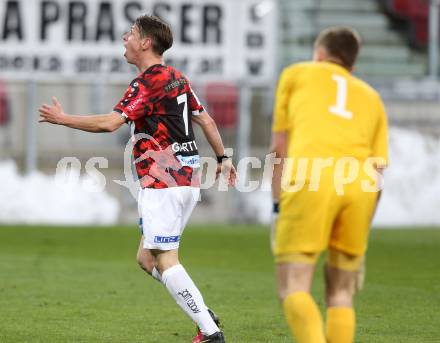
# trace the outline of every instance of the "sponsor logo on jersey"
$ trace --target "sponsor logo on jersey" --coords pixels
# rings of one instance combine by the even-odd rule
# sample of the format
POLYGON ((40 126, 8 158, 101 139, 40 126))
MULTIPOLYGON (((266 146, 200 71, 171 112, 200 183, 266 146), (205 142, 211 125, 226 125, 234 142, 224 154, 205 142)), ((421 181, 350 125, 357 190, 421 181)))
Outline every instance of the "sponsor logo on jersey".
POLYGON ((197 150, 197 146, 195 140, 192 141, 181 143, 176 142, 172 144, 172 150, 175 152, 189 152, 197 150))
POLYGON ((178 79, 168 84, 164 87, 165 92, 168 92, 182 85, 184 85, 188 82, 183 78, 178 79))
POLYGON ((142 96, 140 96, 140 97, 136 99, 133 103, 127 106, 127 108, 131 111, 132 111, 144 100, 142 96))
POLYGON ((189 156, 184 156, 178 155, 176 156, 182 166, 188 166, 192 168, 199 168, 200 166, 200 159, 199 155, 189 156))
POLYGON ((192 312, 196 314, 201 312, 193 298, 192 294, 186 289, 181 292, 178 292, 178 295, 182 297, 185 302, 192 312))
POLYGON ((154 238, 154 242, 157 243, 163 243, 161 244, 168 243, 174 243, 179 242, 180 238, 179 234, 178 236, 155 236, 154 238))

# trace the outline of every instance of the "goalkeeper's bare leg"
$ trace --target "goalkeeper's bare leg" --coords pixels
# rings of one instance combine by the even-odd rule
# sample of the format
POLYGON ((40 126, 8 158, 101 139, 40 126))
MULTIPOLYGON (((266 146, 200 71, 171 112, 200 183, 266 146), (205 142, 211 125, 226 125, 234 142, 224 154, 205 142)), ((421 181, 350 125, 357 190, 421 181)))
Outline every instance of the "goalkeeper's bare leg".
MULTIPOLYGON (((355 312, 353 306, 353 297, 356 289, 356 285, 358 277, 358 270, 351 268, 354 266, 358 267, 362 262, 364 257, 351 256, 338 251, 337 253, 344 262, 337 267, 330 264, 331 260, 324 266, 326 289, 327 317, 326 320, 326 337, 328 343, 350 343, 354 341, 355 331, 355 312), (346 268, 344 270, 344 263, 346 268)), ((329 256, 335 255, 335 251, 330 251, 329 256)))
POLYGON ((319 309, 316 303, 310 293, 315 267, 316 260, 319 254, 312 256, 308 254, 297 253, 294 259, 295 261, 279 263, 277 265, 278 291, 280 299, 282 302, 285 315, 290 329, 297 342, 302 343, 326 343, 324 335, 323 323, 319 309))

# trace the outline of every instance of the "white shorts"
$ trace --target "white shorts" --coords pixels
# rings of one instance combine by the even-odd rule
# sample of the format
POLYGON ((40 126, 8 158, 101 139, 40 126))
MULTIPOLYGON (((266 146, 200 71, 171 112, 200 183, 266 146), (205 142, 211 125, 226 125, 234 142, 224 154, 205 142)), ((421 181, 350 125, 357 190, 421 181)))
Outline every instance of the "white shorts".
POLYGON ((140 190, 138 200, 138 206, 140 221, 140 228, 144 238, 144 249, 170 250, 177 249, 179 246, 181 236, 191 214, 199 199, 200 191, 198 187, 183 186, 181 187, 173 187, 162 189, 156 189, 146 188, 140 190))

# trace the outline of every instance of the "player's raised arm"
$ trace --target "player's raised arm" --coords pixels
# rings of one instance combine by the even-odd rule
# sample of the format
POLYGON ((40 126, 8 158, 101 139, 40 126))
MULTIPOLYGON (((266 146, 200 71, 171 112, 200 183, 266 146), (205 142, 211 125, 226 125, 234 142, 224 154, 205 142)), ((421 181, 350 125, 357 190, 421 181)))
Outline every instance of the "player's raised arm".
POLYGON ((228 176, 228 181, 230 186, 234 186, 237 178, 236 171, 229 157, 225 155, 225 149, 219 132, 216 124, 212 117, 205 111, 200 113, 192 116, 192 121, 199 125, 202 129, 204 134, 213 150, 216 155, 218 163, 219 164, 217 174, 221 172, 228 176))
POLYGON ((45 122, 53 124, 66 126, 72 128, 94 133, 103 132, 112 132, 116 130, 125 123, 126 120, 120 113, 114 112, 106 114, 92 115, 70 115, 65 113, 61 105, 54 96, 52 99, 53 104, 51 105, 43 104, 38 110, 40 115, 39 122, 45 122))

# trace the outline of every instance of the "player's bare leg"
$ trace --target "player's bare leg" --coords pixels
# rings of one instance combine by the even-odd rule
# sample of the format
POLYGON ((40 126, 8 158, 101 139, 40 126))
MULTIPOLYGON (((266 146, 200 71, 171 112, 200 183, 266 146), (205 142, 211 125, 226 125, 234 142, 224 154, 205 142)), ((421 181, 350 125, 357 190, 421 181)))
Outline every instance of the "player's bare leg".
POLYGON ((326 295, 326 299, 327 307, 353 307, 353 298, 357 273, 352 271, 347 271, 327 265, 325 267, 326 295))
POLYGON ((311 287, 315 268, 315 264, 285 263, 281 263, 277 265, 278 287, 278 294, 280 299, 283 300, 289 295, 296 292, 310 292, 311 287))
POLYGON ((173 250, 162 251, 160 250, 147 250, 153 257, 156 261, 156 265, 160 273, 163 274, 163 272, 179 264, 178 252, 177 248, 173 250))
POLYGON ((136 258, 138 263, 141 268, 155 279, 160 282, 162 282, 161 274, 159 272, 156 266, 156 260, 152 253, 151 254, 150 250, 144 248, 144 237, 142 236, 140 240, 140 242, 136 258))
MULTIPOLYGON (((337 268, 327 264, 325 268, 326 294, 327 311, 326 332, 327 342, 332 343, 349 343, 353 342, 355 333, 355 313, 353 307, 353 296, 355 292, 357 273, 355 270, 345 270, 337 268)), ((355 259, 360 259, 357 257, 352 257, 348 254, 343 257, 347 260, 352 259, 356 263, 355 259)))
POLYGON ((179 261, 178 254, 178 249, 164 251, 160 250, 151 250, 150 252, 155 259, 157 268, 161 274, 162 282, 165 286, 171 295, 182 309, 197 325, 203 334, 203 339, 199 342, 224 342, 223 335, 211 316, 205 304, 201 293, 179 261))
POLYGON ((277 265, 278 290, 279 296, 282 302, 286 318, 293 335, 299 343, 325 343, 322 319, 317 305, 313 299, 310 293, 315 267, 314 263, 281 263, 277 265))

